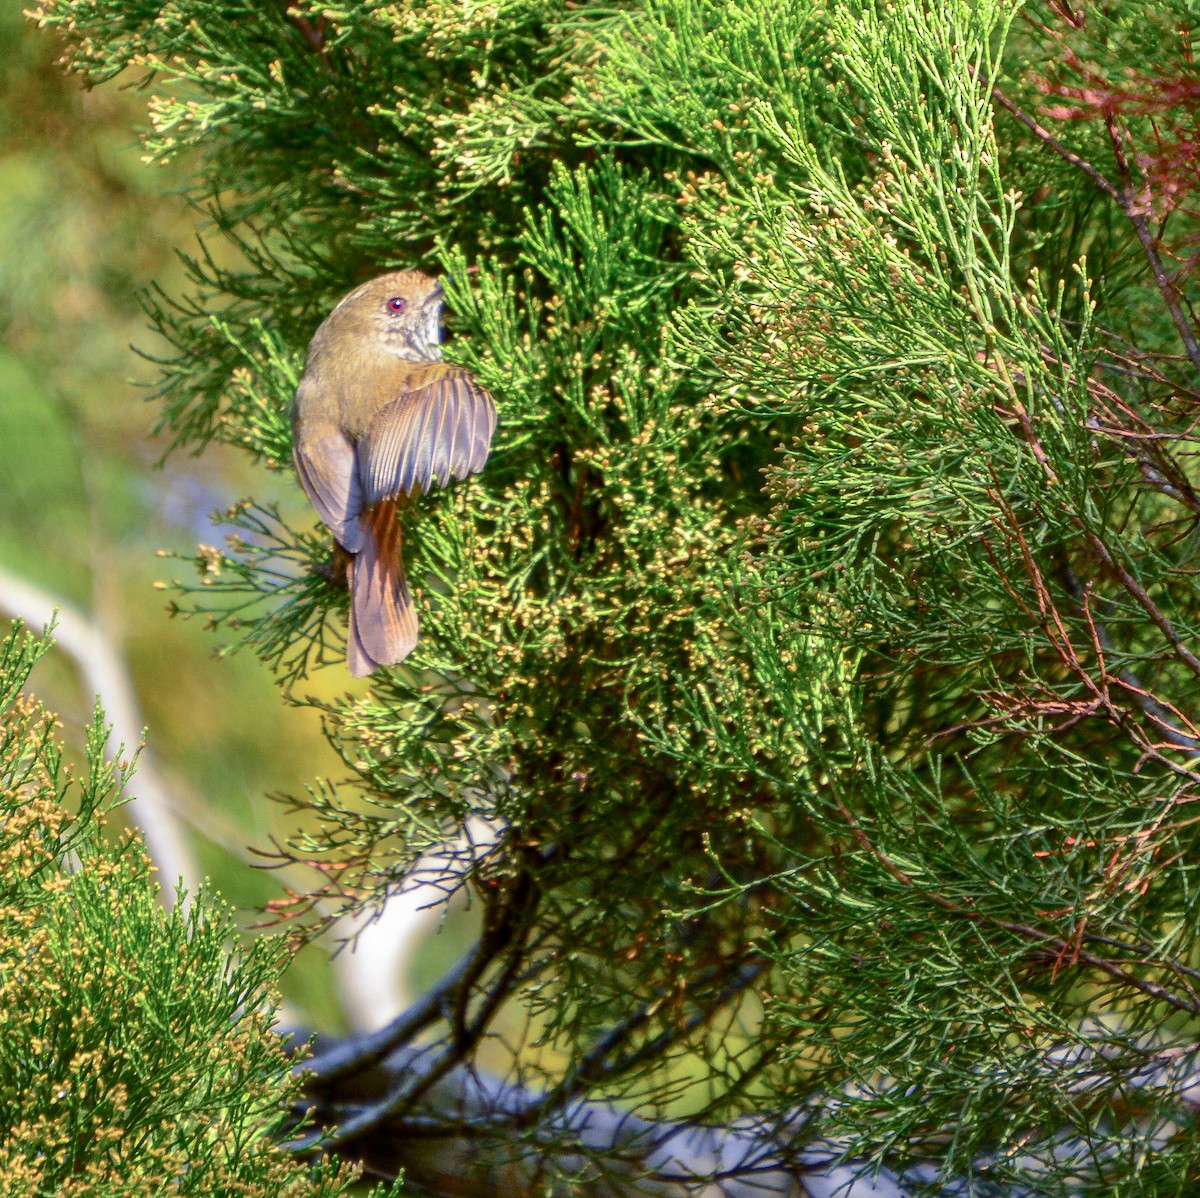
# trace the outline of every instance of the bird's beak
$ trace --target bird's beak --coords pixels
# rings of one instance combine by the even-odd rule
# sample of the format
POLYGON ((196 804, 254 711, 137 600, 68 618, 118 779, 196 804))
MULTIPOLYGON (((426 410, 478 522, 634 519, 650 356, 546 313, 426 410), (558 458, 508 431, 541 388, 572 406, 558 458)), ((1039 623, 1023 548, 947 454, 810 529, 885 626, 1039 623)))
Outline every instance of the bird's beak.
POLYGON ((446 301, 444 288, 441 279, 438 279, 424 302, 424 307, 426 310, 435 309, 440 313, 444 307, 446 301))
POLYGON ((441 356, 440 345, 442 338, 442 314, 445 307, 445 295, 441 280, 437 280, 422 306, 425 322, 425 339, 428 347, 430 360, 439 360, 441 356))

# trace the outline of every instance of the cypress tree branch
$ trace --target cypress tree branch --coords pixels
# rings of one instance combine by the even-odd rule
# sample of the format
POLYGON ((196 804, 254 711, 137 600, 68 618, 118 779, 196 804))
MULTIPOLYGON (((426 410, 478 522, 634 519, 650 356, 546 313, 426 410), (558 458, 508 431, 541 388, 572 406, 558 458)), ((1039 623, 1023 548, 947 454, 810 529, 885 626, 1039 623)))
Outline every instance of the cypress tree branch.
MULTIPOLYGON (((129 64, 154 77, 149 156, 197 152, 205 202, 241 265, 199 250, 185 296, 157 297, 163 424, 184 444, 221 438, 286 471, 291 455, 288 409, 311 332, 352 284, 392 267, 446 275, 454 335, 444 352, 495 395, 500 416, 492 460, 468 485, 431 492, 403 529, 423 634, 413 657, 355 693, 314 700, 344 768, 293 801, 302 818, 275 858, 310 866, 323 883, 281 910, 321 921, 402 888, 473 820, 507 830, 485 854, 442 855, 441 885, 482 904, 483 937, 432 993, 380 1032, 322 1050, 309 1100, 333 1136, 297 1141, 307 1153, 340 1147, 438 1192, 746 1193, 828 1193, 880 1163, 881 1190, 1075 1197, 1091 1191, 1174 1194, 1195 1172, 1196 891, 1200 881, 1195 709, 1200 686, 1194 358, 1178 355, 1184 284, 1160 268, 1194 236, 1193 88, 1183 0, 1150 10, 1121 3, 1016 27, 1008 0, 914 3, 639 0, 626 4, 271 6, 229 19, 212 0, 48 0, 82 67, 104 75, 129 64), (1035 79, 1079 116, 1054 133, 1008 101, 1015 79, 1035 79), (1172 223, 1128 237, 1136 169, 1172 223)), ((238 538, 195 555, 175 601, 255 652, 288 692, 309 669, 340 668, 346 595, 322 575, 330 535, 248 502, 230 513, 238 538)))
POLYGON ((1166 273, 1144 204, 1135 193, 1130 165, 1125 147, 1125 140, 1115 118, 1111 114, 1105 119, 1121 183, 1120 201, 1122 209, 1133 225, 1160 294, 1195 369, 1200 375, 1200 345, 1193 326, 1183 312, 1176 286, 1166 273))
POLYGON ((1082 171, 1099 189, 1116 202, 1133 226, 1160 294, 1193 366, 1200 372, 1200 345, 1192 325, 1183 312, 1176 288, 1166 273, 1146 212, 1134 193, 1132 175, 1122 136, 1115 119, 1110 115, 1105 119, 1120 179, 1119 187, 1106 178, 1094 165, 1065 146, 1046 129, 1005 96, 998 86, 992 86, 990 94, 1001 106, 1065 161, 1082 171))
POLYGON ((1091 163, 1065 146, 1045 128, 1008 98, 997 85, 990 87, 991 97, 1024 126, 1030 130, 1038 140, 1047 146, 1062 159, 1083 172, 1098 188, 1124 209, 1126 200, 1121 191, 1091 163))

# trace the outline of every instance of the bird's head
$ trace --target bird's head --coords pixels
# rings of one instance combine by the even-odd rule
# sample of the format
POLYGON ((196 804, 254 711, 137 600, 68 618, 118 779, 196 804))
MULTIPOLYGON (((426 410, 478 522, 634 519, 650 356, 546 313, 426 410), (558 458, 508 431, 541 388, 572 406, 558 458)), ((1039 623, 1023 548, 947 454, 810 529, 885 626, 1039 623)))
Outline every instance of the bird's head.
POLYGON ((437 361, 441 359, 441 318, 445 303, 441 282, 419 271, 400 271, 382 275, 361 285, 341 300, 326 322, 341 334, 349 333, 360 340, 361 345, 372 345, 381 352, 409 361, 437 361))

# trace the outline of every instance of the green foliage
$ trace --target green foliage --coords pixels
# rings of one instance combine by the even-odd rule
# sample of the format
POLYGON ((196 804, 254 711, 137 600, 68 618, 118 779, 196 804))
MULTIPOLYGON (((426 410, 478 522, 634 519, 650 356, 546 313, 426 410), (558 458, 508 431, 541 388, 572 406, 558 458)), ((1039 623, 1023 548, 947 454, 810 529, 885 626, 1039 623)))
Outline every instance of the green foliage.
POLYGON ((354 1175, 345 1167, 308 1168, 277 1145, 299 1085, 272 1025, 276 1013, 272 993, 286 956, 282 943, 262 939, 243 953, 230 954, 233 922, 212 894, 197 894, 189 911, 164 912, 142 843, 129 833, 115 842, 101 834, 105 816, 127 778, 129 768, 105 762, 103 713, 98 712, 87 734, 86 762, 78 776, 64 764, 52 717, 22 691, 30 672, 50 643, 23 633, 17 626, 0 647, 0 1039, 0 1194, 16 1196, 189 1195, 333 1196, 347 1193, 354 1175))
MULTIPOLYGON (((503 832, 444 878, 484 904, 480 967, 437 1023, 432 1071, 497 1050, 485 1036, 506 1011, 514 1077, 547 1088, 546 1121, 580 1094, 711 1120, 814 1106, 814 1127, 862 1161, 902 1172, 915 1157, 934 1159, 944 1181, 1033 1185, 1038 1192, 1173 1193, 1195 1169, 1196 969, 1196 658, 1194 380, 1184 281, 1154 266, 1192 252, 1192 218, 1178 188, 1163 200, 1164 143, 1148 144, 1190 91, 1116 95, 1151 44, 1192 84, 1182 2, 1153 18, 1120 3, 1077 30, 1062 4, 966 3, 673 0, 261 6, 234 21, 207 0, 55 0, 42 19, 64 29, 82 71, 144 70, 154 95, 148 157, 195 146, 206 163, 194 193, 246 257, 236 272, 199 255, 189 296, 154 300, 151 315, 176 349, 161 371, 162 421, 182 445, 220 437, 279 467, 287 464, 286 404, 308 335, 350 283, 396 265, 444 271, 454 314, 449 356, 475 370, 502 412, 494 457, 478 481, 424 499, 405 531, 424 632, 414 657, 322 711, 352 780, 313 785, 291 855, 316 866, 346 904, 375 902, 476 813, 503 832), (1070 119, 1036 108, 1073 69, 1085 100, 1106 76, 1115 99, 1070 119), (1178 240, 1145 227, 1167 205, 1178 240)), ((239 510, 242 542, 200 554, 205 576, 179 602, 244 635, 287 687, 327 659, 345 600, 323 572, 329 542, 250 505, 239 510)))
POLYGON ((1006 5, 943 5, 939 10, 842 5, 831 21, 839 69, 856 102, 841 115, 868 155, 856 176, 796 119, 754 110, 803 179, 784 203, 774 191, 737 179, 692 205, 699 246, 738 264, 722 327, 688 314, 685 339, 719 357, 747 419, 790 418, 797 429, 767 473, 772 504, 727 609, 755 654, 755 680, 701 714, 733 768, 775 780, 800 763, 797 796, 830 839, 815 853, 795 844, 796 865, 779 879, 796 941, 776 955, 789 980, 770 1021, 805 1033, 801 1053, 865 1084, 838 1116, 856 1153, 878 1155, 881 1145, 932 1144, 951 1125, 956 1135, 941 1155, 946 1173, 970 1172, 986 1145, 1022 1145, 988 1164, 989 1177, 1052 1187, 1116 1186, 1122 1192, 1173 1193, 1195 1167, 1198 1144, 1180 1082, 1194 1066, 1195 834, 1188 810, 1194 791, 1197 606, 1190 562, 1196 506, 1187 456, 1193 393, 1163 356, 1173 348, 1159 306, 1131 321, 1146 288, 1127 257, 1066 263, 1056 276, 1037 253, 1014 257, 1021 202, 1005 179, 989 94, 976 81, 1000 79, 1006 5), (1142 1178, 1137 1161, 1155 1136, 1171 1144, 1165 1175, 1142 1178), (833 991, 839 1017, 814 1022, 811 995, 833 991), (1140 1070, 1154 1076, 1122 1120, 1125 1089, 1140 1070), (1022 1139, 1033 1109, 1046 1141, 1022 1139), (745 615, 752 597, 768 596, 770 614, 745 615), (1072 1128, 1079 1148, 1063 1153, 1056 1133, 1072 1128), (1162 1064, 1174 1052, 1187 1062, 1181 1076, 1162 1064), (1110 327, 1135 330, 1129 351, 1110 327), (1103 307, 1086 276, 1105 280, 1103 307))

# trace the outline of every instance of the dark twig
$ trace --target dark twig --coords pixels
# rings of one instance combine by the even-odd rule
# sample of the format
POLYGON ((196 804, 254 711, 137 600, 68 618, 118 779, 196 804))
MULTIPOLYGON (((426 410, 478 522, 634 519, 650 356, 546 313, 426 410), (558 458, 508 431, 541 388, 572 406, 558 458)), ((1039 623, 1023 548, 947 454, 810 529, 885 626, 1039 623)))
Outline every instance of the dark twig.
POLYGON ((324 29, 325 18, 321 18, 318 24, 314 25, 306 16, 296 10, 291 0, 285 0, 284 7, 287 20, 301 35, 309 48, 323 63, 327 69, 334 72, 334 67, 329 55, 324 29))
MULTIPOLYGON (((545 1111, 559 1108, 578 1096, 591 1084, 603 1077, 617 1077, 643 1061, 657 1056, 701 1026, 711 1021, 718 1012, 759 977, 765 967, 765 961, 746 962, 734 972, 702 1008, 676 1027, 666 1029, 635 1050, 612 1062, 607 1059, 638 1030, 651 1020, 663 1000, 642 1004, 600 1038, 561 1082, 539 1097, 523 1114, 522 1121, 530 1124, 545 1111)), ((704 978, 697 978, 697 984, 703 984, 704 978)))
POLYGON ((1200 373, 1200 343, 1179 302, 1179 293, 1164 268, 1155 236, 1151 229, 1149 215, 1134 197, 1132 174, 1120 129, 1111 113, 1105 119, 1122 185, 1122 193, 1118 201, 1133 225, 1148 262, 1157 287, 1194 367, 1200 373))
MULTIPOLYGON (((509 992, 524 963, 521 950, 537 904, 537 885, 526 870, 510 885, 489 920, 475 950, 456 967, 451 983, 436 988, 441 1000, 433 1014, 444 1014, 453 1032, 432 1063, 405 1087, 394 1089, 378 1101, 365 1106, 333 1132, 315 1131, 290 1146, 295 1152, 322 1151, 347 1144, 396 1119, 401 1119, 428 1090, 460 1064, 481 1038, 496 1011, 509 992), (466 1017, 471 992, 491 962, 502 954, 507 954, 507 963, 487 991, 473 1018, 466 1017)), ((397 1020, 379 1035, 366 1059, 377 1062, 389 1050, 379 1048, 385 1039, 398 1046, 395 1035, 397 1020)), ((355 1071, 344 1069, 337 1075, 343 1079, 355 1071)), ((328 1081, 328 1073, 319 1073, 321 1085, 328 1081)))
POLYGON ((409 1041, 446 1012, 446 1006, 476 968, 487 948, 481 940, 429 991, 384 1027, 370 1034, 352 1039, 320 1053, 299 1066, 300 1071, 317 1075, 308 1085, 331 1086, 376 1064, 396 1048, 409 1041))
MULTIPOLYGON (((1184 730, 1172 712, 1166 707, 1145 687, 1136 673, 1127 667, 1121 667, 1114 675, 1148 718, 1158 727, 1171 747, 1192 752, 1200 748, 1200 739, 1184 730)), ((1064 583, 1082 611, 1087 611, 1087 595, 1069 563, 1064 560, 1061 564, 1064 583)), ((1099 645, 1103 652, 1111 654, 1115 649, 1103 621, 1094 618, 1090 621, 1099 645)))
POLYGON ((1200 343, 1180 305, 1178 292, 1165 270, 1147 214, 1138 204, 1133 193, 1132 175, 1119 128, 1110 114, 1106 121, 1121 181, 1119 188, 1091 163, 1062 144, 1044 127, 1005 96, 997 86, 991 86, 991 94, 994 100, 1059 156, 1085 174, 1120 207, 1133 226, 1149 265, 1157 287, 1194 367, 1200 372, 1200 343))
POLYGON ((1032 942, 1044 951, 1056 953, 1056 960, 1065 960, 1090 966, 1121 984, 1137 990, 1178 1010, 1200 1017, 1200 996, 1186 979, 1180 979, 1188 997, 1180 997, 1158 983, 1139 978, 1118 962, 1084 950, 1079 941, 1089 941, 1093 938, 1087 933, 1069 940, 1058 935, 1023 923, 1005 920, 967 906, 926 887, 921 887, 872 842, 848 808, 839 801, 838 808, 860 846, 878 860, 888 873, 906 888, 922 895, 941 909, 974 922, 983 922, 1032 942))
POLYGON ((991 92, 992 98, 1032 132, 1041 141, 1066 161, 1082 171, 1107 195, 1124 208, 1122 193, 1092 164, 1066 147, 1032 117, 1027 114, 1005 96, 998 87, 992 85, 991 92))

